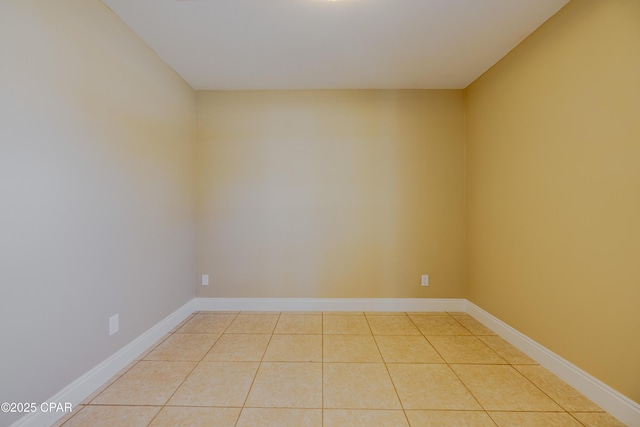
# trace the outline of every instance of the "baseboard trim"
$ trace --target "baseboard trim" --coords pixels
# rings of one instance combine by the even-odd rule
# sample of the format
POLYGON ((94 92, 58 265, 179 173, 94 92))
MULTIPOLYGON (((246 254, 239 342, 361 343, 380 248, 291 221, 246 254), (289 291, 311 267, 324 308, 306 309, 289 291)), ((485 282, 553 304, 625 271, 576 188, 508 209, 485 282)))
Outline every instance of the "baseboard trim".
POLYGON ((640 426, 640 405, 623 395, 555 353, 533 340, 471 302, 467 300, 466 307, 466 312, 507 341, 549 370, 605 410, 628 426, 640 426))
POLYGON ((386 311, 390 312, 419 311, 464 311, 466 300, 462 299, 414 298, 196 298, 196 311, 203 311, 386 311))
MULTIPOLYGON (((53 402, 70 402, 74 407, 100 387, 181 322, 194 312, 199 311, 381 311, 394 312, 415 311, 466 312, 510 343, 582 393, 605 410, 629 426, 640 426, 640 405, 605 384, 466 299, 396 298, 367 299, 349 298, 194 298, 152 327, 112 356, 102 362, 51 397, 46 401, 53 402)), ((11 427, 39 427, 53 425, 63 414, 36 412, 24 416, 11 425, 11 427)))
MULTIPOLYGON (((123 369, 145 351, 195 311, 195 300, 192 299, 111 356, 80 377, 48 399, 47 402, 70 402, 74 407, 93 393, 111 378, 123 369)), ((11 427, 40 427, 52 425, 66 413, 42 412, 38 411, 27 415, 17 420, 11 427)))

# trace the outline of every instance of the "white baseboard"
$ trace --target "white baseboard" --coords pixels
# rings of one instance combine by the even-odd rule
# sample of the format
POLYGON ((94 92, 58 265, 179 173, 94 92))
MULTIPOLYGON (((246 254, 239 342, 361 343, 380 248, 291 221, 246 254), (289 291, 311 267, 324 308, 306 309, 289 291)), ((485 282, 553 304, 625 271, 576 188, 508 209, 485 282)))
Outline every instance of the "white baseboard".
MULTIPOLYGON (((193 299, 162 320, 114 354, 74 381, 46 401, 51 402, 70 402, 74 407, 95 391, 134 360, 148 348, 155 343, 191 314, 195 311, 195 300, 193 299)), ((11 427, 48 427, 67 414, 62 413, 37 411, 29 414, 21 418, 11 425, 11 427)))
MULTIPOLYGON (((48 402, 69 402, 75 406, 85 399, 191 314, 196 311, 383 311, 392 312, 415 311, 466 312, 582 393, 605 410, 629 426, 640 427, 640 405, 600 381, 469 301, 462 299, 392 298, 373 299, 339 298, 194 298, 107 359, 73 382, 50 398, 48 402)), ((10 427, 45 427, 55 423, 63 414, 35 412, 21 418, 10 427)))
POLYGON ((196 310, 201 311, 385 311, 389 312, 420 311, 455 311, 464 312, 466 300, 460 299, 414 298, 196 298, 196 310))
POLYGON ((466 312, 490 329, 543 366, 622 422, 629 426, 640 427, 640 405, 628 398, 548 349, 469 301, 467 301, 466 312))

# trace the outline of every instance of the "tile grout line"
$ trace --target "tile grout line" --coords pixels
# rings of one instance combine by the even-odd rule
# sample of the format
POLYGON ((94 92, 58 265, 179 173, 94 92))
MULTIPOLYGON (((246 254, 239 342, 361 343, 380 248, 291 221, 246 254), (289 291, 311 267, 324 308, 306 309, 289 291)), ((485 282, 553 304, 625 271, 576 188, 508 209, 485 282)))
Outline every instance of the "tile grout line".
POLYGON ((472 330, 467 327, 454 316, 451 316, 455 321, 459 323, 462 327, 468 330, 476 340, 478 340, 481 344, 485 346, 500 359, 504 361, 506 365, 510 363, 509 362, 501 356, 494 350, 478 337, 472 330))
POLYGON ((265 356, 267 352, 275 331, 280 320, 282 312, 278 312, 277 319, 270 334, 267 344, 260 360, 258 363, 258 366, 254 375, 251 383, 248 389, 247 394, 243 402, 234 427, 238 427, 237 426, 246 406, 247 401, 250 394, 254 385, 258 374, 262 365, 265 356))
MULTIPOLYGON (((415 323, 411 317, 409 317, 412 322, 421 333, 422 335, 432 347, 445 363, 447 367, 454 375, 467 391, 473 398, 478 404, 485 414, 487 414, 493 422, 497 425, 490 416, 485 408, 478 399, 471 391, 458 375, 451 367, 447 361, 437 348, 432 344, 424 333, 415 323)), ((449 317, 453 317, 447 313, 445 314, 449 317)), ((455 321, 460 324, 454 317, 454 319, 455 321)), ((463 327, 465 325, 460 325, 463 327)))
POLYGON ((386 371, 395 393, 408 426, 412 425, 411 424, 408 418, 408 415, 405 408, 396 386, 391 375, 387 364, 381 351, 370 324, 368 319, 365 314, 365 319, 369 328, 370 332, 379 354, 386 371))
MULTIPOLYGON (((188 317, 132 362, 132 364, 108 381, 106 386, 100 390, 86 403, 79 403, 79 410, 62 422, 61 427, 70 425, 71 420, 88 407, 136 407, 159 408, 146 425, 148 426, 158 419, 166 408, 175 407, 192 408, 196 407, 211 408, 239 409, 233 425, 236 427, 240 425, 239 421, 248 401, 249 396, 256 382, 257 376, 262 366, 275 333, 282 318, 283 312, 278 312, 276 321, 269 335, 269 339, 263 352, 243 403, 240 407, 207 405, 167 405, 197 368, 203 364, 206 357, 236 320, 241 316, 243 312, 236 312, 233 318, 198 360, 184 360, 179 358, 175 360, 146 360, 149 356, 170 338, 182 334, 179 330, 202 312, 197 312, 188 317), (126 404, 93 403, 98 397, 115 384, 119 380, 142 362, 196 362, 192 368, 163 404, 126 404)), ((453 368, 458 365, 465 366, 507 366, 515 371, 543 395, 558 406, 558 410, 548 410, 532 409, 528 410, 506 409, 490 411, 494 413, 515 413, 566 414, 580 426, 587 425, 578 419, 574 414, 585 413, 608 414, 605 410, 593 411, 584 411, 576 410, 572 412, 546 392, 524 373, 519 370, 516 366, 541 366, 537 364, 515 363, 502 356, 453 315, 447 312, 438 314, 451 318, 464 329, 469 331, 472 335, 447 334, 443 336, 472 336, 478 340, 505 363, 450 363, 442 355, 408 313, 403 311, 402 315, 408 317, 410 322, 419 332, 419 336, 425 339, 442 360, 442 363, 431 363, 425 365, 445 365, 454 375, 478 404, 482 410, 472 409, 423 409, 427 411, 460 412, 482 412, 496 425, 498 424, 487 408, 486 409, 453 368)), ((369 334, 327 334, 341 336, 371 336, 393 387, 394 391, 404 415, 407 425, 411 425, 408 415, 408 409, 405 408, 389 370, 388 363, 383 356, 380 346, 373 331, 369 316, 376 317, 375 312, 368 315, 363 311, 363 316, 366 322, 369 334)), ((324 343, 325 332, 324 327, 325 312, 320 312, 321 332, 321 426, 325 424, 324 363, 348 363, 350 362, 325 362, 324 343)), ((388 411, 388 408, 357 408, 328 408, 349 411, 365 410, 370 411, 388 411)), ((296 409, 311 410, 316 408, 282 407, 281 409, 296 409)), ((255 408, 274 409, 281 407, 261 406, 255 408)), ((207 332, 197 332, 193 335, 212 335, 207 332)), ((379 362, 351 362, 349 363, 376 364, 379 362)), ((408 365, 422 365, 418 362, 407 362, 408 365)), ((214 312, 214 314, 231 314, 223 312, 214 312)), ((292 362, 307 363, 304 360, 292 362)), ((314 335, 303 333, 294 335, 314 335)), ((405 335, 393 335, 400 337, 405 335)), ((254 332, 243 332, 245 334, 254 332)))
MULTIPOLYGON (((185 324, 196 315, 193 313, 175 327, 143 352, 139 357, 135 359, 124 368, 106 381, 101 387, 92 394, 95 394, 90 400, 85 403, 81 403, 77 406, 87 407, 85 406, 96 405, 91 403, 100 395, 119 379, 136 366, 142 361, 144 361, 147 356, 168 339, 172 336, 185 324)), ((73 416, 64 422, 65 425, 73 416)))
POLYGON ((509 366, 528 381, 530 383, 541 392, 562 409, 562 412, 566 413, 582 425, 585 425, 572 414, 567 408, 547 393, 530 379, 516 368, 515 366, 532 366, 530 365, 510 364, 509 366))
MULTIPOLYGON (((460 377, 456 371, 452 368, 450 363, 448 363, 443 357, 443 359, 449 368, 460 382, 483 410, 486 415, 490 418, 493 423, 497 426, 498 424, 490 414, 489 412, 470 389, 464 381, 460 377)), ((460 322, 454 317, 450 315, 453 319, 465 329, 467 330, 475 337, 472 332, 472 331, 467 328, 460 322)), ((503 361, 504 359, 498 355, 503 361)), ((487 344, 482 343, 485 345, 487 344)))
MULTIPOLYGON (((557 405, 563 410, 561 411, 491 411, 493 412, 549 412, 555 412, 566 413, 581 424, 583 424, 569 413, 564 406, 563 406, 549 395, 521 372, 511 363, 501 356, 492 348, 478 338, 476 334, 453 315, 448 313, 455 321, 470 332, 474 338, 478 339, 481 342, 501 359, 505 361, 506 364, 477 364, 463 363, 455 364, 445 361, 451 370, 479 404, 483 409, 486 414, 490 417, 493 422, 497 424, 496 420, 491 415, 489 411, 485 408, 462 380, 456 372, 452 369, 450 365, 473 365, 496 366, 508 366, 510 367, 519 374, 557 405)), ((429 339, 425 336, 427 340, 429 339)))
MULTIPOLYGON (((134 367, 138 365, 147 356, 170 337, 182 326, 195 315, 191 314, 178 325, 162 337, 164 338, 159 340, 152 345, 143 353, 141 355, 140 359, 135 359, 133 365, 122 372, 109 379, 103 389, 99 390, 94 397, 85 404, 78 405, 84 407, 80 410, 89 405, 94 406, 104 406, 99 404, 92 404, 92 402, 120 378, 134 367)), ((78 411, 63 423, 61 427, 68 423, 71 419, 77 415, 80 411, 78 411)), ((125 405, 117 405, 120 406, 127 406, 125 405)), ((155 404, 150 406, 156 406, 155 404)))
MULTIPOLYGON (((215 345, 219 340, 231 324, 237 318, 238 313, 234 318, 224 330, 219 335, 219 336, 209 348, 196 363, 194 366, 171 394, 162 406, 161 408, 148 423, 147 427, 151 424, 160 413, 163 409, 167 407, 167 403, 172 399, 179 389, 183 386, 186 381, 200 364, 204 359, 208 353, 215 345)), ((171 335, 172 336, 180 330, 183 325, 181 327, 176 329, 171 335)), ((202 333, 196 333, 196 335, 206 335, 208 334, 202 333)), ((193 315, 189 320, 194 318, 197 316, 193 315)), ((158 347, 156 346, 154 349, 158 347)))

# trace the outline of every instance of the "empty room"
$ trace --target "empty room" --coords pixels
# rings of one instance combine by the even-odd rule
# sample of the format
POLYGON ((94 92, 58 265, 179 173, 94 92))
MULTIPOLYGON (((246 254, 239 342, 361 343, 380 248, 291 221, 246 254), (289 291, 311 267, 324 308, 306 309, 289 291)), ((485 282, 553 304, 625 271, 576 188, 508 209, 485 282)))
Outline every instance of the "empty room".
POLYGON ((640 0, 0 0, 0 427, 53 426, 204 426, 231 427, 640 426, 640 0))

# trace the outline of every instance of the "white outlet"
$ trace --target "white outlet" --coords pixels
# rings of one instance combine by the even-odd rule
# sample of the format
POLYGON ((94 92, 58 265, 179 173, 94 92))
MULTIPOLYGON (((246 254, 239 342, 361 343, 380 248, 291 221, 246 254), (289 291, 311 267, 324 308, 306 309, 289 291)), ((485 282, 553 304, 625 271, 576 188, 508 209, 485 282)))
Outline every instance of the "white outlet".
POLYGON ((429 286, 429 275, 422 275, 421 278, 421 286, 429 286))
POLYGON ((204 286, 208 286, 209 284, 209 276, 207 275, 202 275, 202 285, 204 286))
POLYGON ((115 314, 109 318, 109 335, 113 335, 119 331, 119 314, 115 314))

